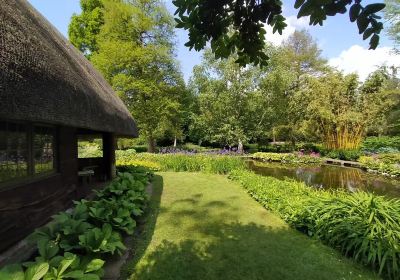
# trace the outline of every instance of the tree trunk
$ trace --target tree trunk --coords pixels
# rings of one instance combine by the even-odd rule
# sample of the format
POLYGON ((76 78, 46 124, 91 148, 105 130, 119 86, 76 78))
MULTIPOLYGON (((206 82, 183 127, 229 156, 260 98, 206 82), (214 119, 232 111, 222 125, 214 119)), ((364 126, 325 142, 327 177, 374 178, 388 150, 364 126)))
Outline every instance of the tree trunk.
POLYGON ((296 141, 293 137, 291 140, 292 149, 295 150, 296 150, 296 141))
POLYGON ((238 144, 238 153, 243 153, 243 144, 241 140, 242 139, 239 139, 238 144))
POLYGON ((156 149, 156 145, 155 140, 152 136, 149 136, 148 139, 148 152, 151 153, 155 153, 156 149))
POLYGON ((177 138, 175 135, 174 142, 174 148, 176 148, 177 144, 177 138))
POLYGON ((275 133, 275 128, 272 129, 273 142, 275 145, 276 140, 275 133))

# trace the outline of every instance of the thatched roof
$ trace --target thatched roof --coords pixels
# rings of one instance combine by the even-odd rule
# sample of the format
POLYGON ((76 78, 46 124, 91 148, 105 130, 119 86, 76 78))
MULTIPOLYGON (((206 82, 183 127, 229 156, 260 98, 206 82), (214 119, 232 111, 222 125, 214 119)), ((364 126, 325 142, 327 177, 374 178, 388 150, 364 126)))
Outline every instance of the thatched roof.
POLYGON ((119 135, 130 136, 137 136, 136 124, 125 106, 102 76, 94 68, 83 55, 62 36, 58 31, 25 0, 8 0, 2 1, 0 8, 0 119, 25 120, 35 122, 43 122, 107 132, 113 132, 119 135))

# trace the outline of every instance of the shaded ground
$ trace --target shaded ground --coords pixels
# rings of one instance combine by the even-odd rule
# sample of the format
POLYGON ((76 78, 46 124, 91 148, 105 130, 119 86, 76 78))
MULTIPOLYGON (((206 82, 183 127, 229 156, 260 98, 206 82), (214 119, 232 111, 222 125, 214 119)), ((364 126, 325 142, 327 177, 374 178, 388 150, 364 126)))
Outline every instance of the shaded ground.
POLYGON ((372 279, 376 278, 372 273, 357 265, 352 261, 343 257, 335 251, 290 228, 279 218, 262 207, 245 193, 239 186, 222 176, 190 173, 179 173, 165 172, 156 176, 150 209, 144 229, 133 248, 136 248, 134 259, 126 265, 124 273, 132 279, 161 279, 165 280, 198 279, 337 279, 372 279))

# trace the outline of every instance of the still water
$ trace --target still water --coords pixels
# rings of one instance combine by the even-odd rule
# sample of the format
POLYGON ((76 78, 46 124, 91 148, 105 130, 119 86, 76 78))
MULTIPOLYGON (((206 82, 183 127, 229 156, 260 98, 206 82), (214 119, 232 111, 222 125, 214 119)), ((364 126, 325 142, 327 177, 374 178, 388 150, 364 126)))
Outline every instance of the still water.
POLYGON ((361 190, 391 197, 400 197, 400 180, 394 180, 378 175, 371 174, 359 169, 355 168, 327 165, 303 166, 285 165, 277 163, 263 163, 255 161, 248 161, 249 168, 258 174, 266 176, 271 176, 280 179, 287 177, 303 182, 310 186, 317 188, 330 189, 344 189, 353 192, 359 190, 361 190))

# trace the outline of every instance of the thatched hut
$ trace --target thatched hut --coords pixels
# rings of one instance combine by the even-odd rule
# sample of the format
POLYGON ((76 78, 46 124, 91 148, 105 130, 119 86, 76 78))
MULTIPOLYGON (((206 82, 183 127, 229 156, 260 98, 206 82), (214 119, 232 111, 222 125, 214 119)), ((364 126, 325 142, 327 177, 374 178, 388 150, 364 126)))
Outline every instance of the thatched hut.
POLYGON ((78 199, 87 194, 88 189, 94 185, 103 184, 115 175, 115 136, 137 136, 137 129, 135 123, 126 107, 103 78, 79 51, 75 48, 25 0, 6 0, 0 4, 0 199, 0 251, 4 250, 50 219, 51 215, 70 206, 73 199, 78 199), (80 135, 86 138, 96 135, 102 140, 103 148, 102 157, 86 159, 78 159, 77 141, 80 135))

